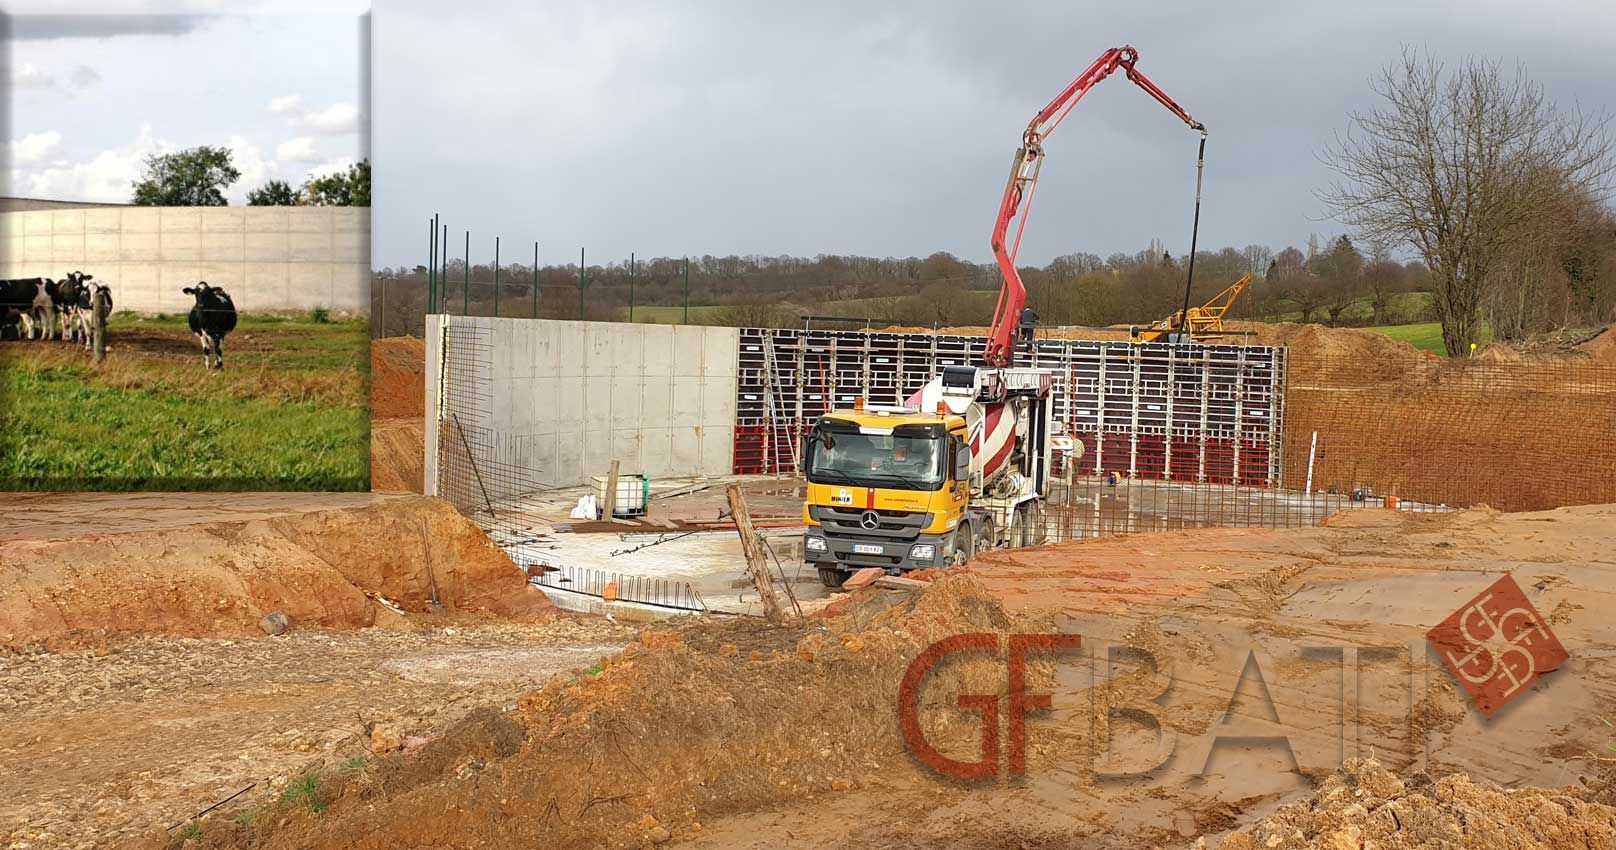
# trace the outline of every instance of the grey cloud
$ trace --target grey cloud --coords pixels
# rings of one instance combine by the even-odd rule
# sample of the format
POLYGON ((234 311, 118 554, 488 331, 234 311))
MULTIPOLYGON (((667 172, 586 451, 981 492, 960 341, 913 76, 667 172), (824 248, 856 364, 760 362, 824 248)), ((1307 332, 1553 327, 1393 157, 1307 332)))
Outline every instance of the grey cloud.
POLYGON ((71 15, 38 14, 34 15, 14 15, 11 20, 12 38, 21 41, 83 38, 102 39, 124 36, 172 36, 185 35, 205 25, 214 16, 202 15, 121 15, 99 14, 71 15))
MULTIPOLYGON (((1470 54, 1522 61, 1551 94, 1564 103, 1609 104, 1616 77, 1607 46, 1616 35, 1616 7, 1593 0, 1544 0, 1556 10, 1525 15, 1505 0, 1426 4, 1373 0, 1354 5, 1224 0, 1213 15, 1201 1, 1085 5, 1056 0, 767 3, 556 0, 523 6, 463 0, 450 17, 429 0, 390 0, 374 14, 375 261, 413 264, 425 251, 418 222, 440 210, 455 229, 543 241, 562 256, 586 244, 591 257, 699 253, 924 255, 940 249, 980 261, 988 257, 988 232, 1021 131, 1033 114, 1106 48, 1130 42, 1141 51, 1139 68, 1211 129, 1200 245, 1304 244, 1310 232, 1337 233, 1312 193, 1330 177, 1315 154, 1372 97, 1366 81, 1410 43, 1453 62, 1470 54)), ((1070 251, 1136 251, 1156 237, 1177 253, 1188 249, 1197 137, 1119 74, 1096 87, 1052 138, 1021 258, 1033 264, 1070 251)))

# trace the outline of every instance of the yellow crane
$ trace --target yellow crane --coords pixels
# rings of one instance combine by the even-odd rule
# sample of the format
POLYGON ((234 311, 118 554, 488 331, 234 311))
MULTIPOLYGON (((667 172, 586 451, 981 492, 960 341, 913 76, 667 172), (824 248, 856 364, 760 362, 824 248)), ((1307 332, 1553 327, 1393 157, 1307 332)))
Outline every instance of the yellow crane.
MULTIPOLYGON (((1225 335, 1223 322, 1226 314, 1253 278, 1252 274, 1246 274, 1205 304, 1188 309, 1188 341, 1200 341, 1205 338, 1215 338, 1225 335)), ((1184 328, 1184 311, 1179 311, 1144 328, 1133 326, 1130 331, 1133 342, 1156 342, 1169 340, 1184 328)))

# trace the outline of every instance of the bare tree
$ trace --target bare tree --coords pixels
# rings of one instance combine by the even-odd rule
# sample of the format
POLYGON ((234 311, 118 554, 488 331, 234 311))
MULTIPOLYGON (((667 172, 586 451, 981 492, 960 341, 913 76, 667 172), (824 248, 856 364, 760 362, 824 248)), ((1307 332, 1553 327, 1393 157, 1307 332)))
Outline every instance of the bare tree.
POLYGON ((1559 110, 1520 67, 1507 76, 1496 61, 1469 58, 1450 75, 1440 63, 1409 48, 1371 85, 1382 102, 1365 112, 1353 113, 1347 132, 1322 152, 1321 157, 1340 177, 1318 195, 1323 203, 1371 244, 1410 245, 1420 253, 1436 280, 1435 303, 1448 351, 1464 351, 1478 337, 1483 288, 1514 232, 1553 199, 1552 181, 1540 179, 1546 171, 1560 176, 1566 184, 1585 187, 1603 196, 1613 171, 1612 142, 1607 132, 1608 118, 1559 110))

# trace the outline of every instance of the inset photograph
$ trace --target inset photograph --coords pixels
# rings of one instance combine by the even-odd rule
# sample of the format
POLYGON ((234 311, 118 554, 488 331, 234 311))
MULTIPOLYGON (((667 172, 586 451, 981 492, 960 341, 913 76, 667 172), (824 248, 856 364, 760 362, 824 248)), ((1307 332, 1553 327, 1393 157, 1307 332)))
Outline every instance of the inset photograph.
POLYGON ((7 17, 8 127, 0 202, 0 490, 364 490, 369 488, 368 329, 370 175, 367 107, 368 17, 362 4, 325 13, 224 15, 17 14, 7 17))

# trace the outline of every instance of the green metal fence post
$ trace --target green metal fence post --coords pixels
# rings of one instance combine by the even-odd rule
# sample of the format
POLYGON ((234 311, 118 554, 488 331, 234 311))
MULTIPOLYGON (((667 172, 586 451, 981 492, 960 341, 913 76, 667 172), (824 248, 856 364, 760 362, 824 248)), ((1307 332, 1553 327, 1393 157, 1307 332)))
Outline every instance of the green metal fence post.
POLYGON ((465 255, 465 262, 463 282, 463 315, 469 315, 469 274, 470 270, 469 255, 470 232, 466 230, 465 255))
POLYGON ((635 255, 631 251, 630 282, 630 292, 628 320, 631 324, 634 320, 633 318, 635 303, 635 255))
POLYGON ((500 290, 499 279, 500 266, 499 262, 500 248, 500 239, 496 235, 496 244, 494 270, 494 317, 499 317, 500 290))
POLYGON ((437 232, 436 215, 434 218, 429 220, 429 248, 430 256, 427 268, 428 286, 428 298, 425 312, 430 314, 435 306, 436 288, 435 270, 437 247, 437 232))
POLYGON ((684 260, 684 300, 683 323, 689 325, 689 269, 688 256, 684 260))
POLYGON ((585 258, 584 248, 580 247, 580 260, 578 276, 578 319, 583 321, 584 315, 585 258))
POLYGON ((539 318, 540 291, 539 286, 539 243, 535 240, 535 249, 533 269, 531 298, 532 318, 535 319, 539 318))
POLYGON ((438 280, 438 286, 440 302, 440 312, 446 313, 448 300, 446 278, 447 244, 447 227, 445 223, 442 227, 442 236, 439 243, 440 249, 438 280))

